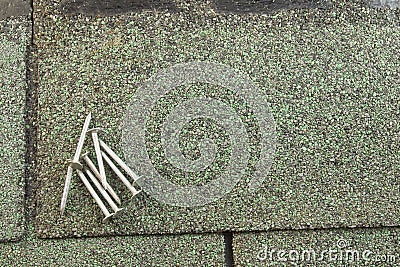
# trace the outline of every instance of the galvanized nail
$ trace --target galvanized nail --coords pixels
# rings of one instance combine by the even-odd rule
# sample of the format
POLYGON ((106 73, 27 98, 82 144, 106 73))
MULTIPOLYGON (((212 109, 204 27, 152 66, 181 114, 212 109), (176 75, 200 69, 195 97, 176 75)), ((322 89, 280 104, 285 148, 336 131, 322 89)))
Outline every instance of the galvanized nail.
POLYGON ((109 220, 113 214, 114 213, 110 213, 104 204, 86 178, 83 172, 82 171, 77 169, 76 171, 84 184, 102 211, 105 216, 105 218, 103 219, 103 223, 104 222, 110 221, 109 220))
MULTIPOLYGON (((72 161, 74 162, 78 162, 79 161, 79 157, 82 150, 85 137, 90 123, 91 117, 91 113, 90 111, 85 120, 81 134, 74 157, 72 161)), ((65 208, 69 190, 73 171, 73 168, 70 166, 68 166, 67 174, 64 187, 62 198, 60 206, 61 215, 63 215, 65 208)))
POLYGON ((116 214, 122 210, 124 209, 122 208, 118 208, 118 207, 111 198, 106 191, 94 176, 89 169, 85 168, 84 167, 84 171, 89 178, 96 187, 101 194, 116 214))
MULTIPOLYGON (((88 157, 88 153, 84 153, 81 157, 81 159, 83 159, 97 178, 101 181, 101 175, 90 158, 88 157)), ((110 185, 108 185, 107 189, 106 189, 118 204, 121 205, 121 200, 110 185)))
POLYGON ((127 179, 119 170, 107 155, 102 151, 102 153, 101 151, 103 157, 107 163, 120 179, 124 184, 124 185, 128 187, 128 189, 133 193, 133 197, 134 196, 140 192, 142 190, 138 190, 132 186, 132 185, 127 179))
POLYGON ((102 178, 101 181, 104 188, 107 189, 108 185, 106 178, 106 176, 103 161, 101 154, 99 141, 98 138, 98 131, 101 131, 101 128, 94 128, 87 131, 89 132, 87 133, 91 134, 94 145, 95 150, 98 164, 99 170, 100 173, 102 178))
POLYGON ((78 161, 74 162, 73 160, 68 160, 67 162, 68 166, 69 166, 73 169, 77 169, 81 170, 83 169, 83 165, 79 162, 78 161))
POLYGON ((109 147, 100 139, 99 138, 100 145, 107 153, 111 157, 114 159, 117 164, 121 166, 124 171, 136 182, 139 178, 123 161, 112 151, 110 147, 109 147))

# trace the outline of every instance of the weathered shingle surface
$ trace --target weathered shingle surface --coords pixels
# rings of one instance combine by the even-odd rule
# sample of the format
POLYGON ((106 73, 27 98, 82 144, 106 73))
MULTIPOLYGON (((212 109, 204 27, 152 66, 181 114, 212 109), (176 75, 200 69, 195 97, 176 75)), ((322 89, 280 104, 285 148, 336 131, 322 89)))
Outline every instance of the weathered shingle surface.
POLYGON ((30 24, 26 17, 20 17, 16 18, 8 18, 0 21, 0 121, 0 240, 18 239, 24 233, 24 221, 25 159, 25 123, 24 119, 25 107, 25 96, 27 88, 25 60, 27 56, 27 48, 30 38, 30 24))
POLYGON ((235 266, 398 266, 400 259, 400 253, 399 249, 400 237, 398 228, 384 228, 366 229, 340 229, 318 230, 292 231, 275 231, 264 233, 234 234, 233 241, 233 250, 235 266))
POLYGON ((17 243, 12 243, 0 244, 0 266, 69 266, 73 267, 80 266, 205 266, 224 266, 224 250, 223 237, 220 235, 185 235, 183 236, 145 236, 123 237, 105 237, 57 240, 43 240, 28 236, 28 237, 17 243))
POLYGON ((27 0, 15 0, 11 1, 7 0, 0 0, 0 20, 10 17, 17 17, 25 15, 28 15, 31 11, 31 2, 27 0))
MULTIPOLYGON (((268 14, 220 14, 213 10, 213 6, 196 2, 177 2, 177 6, 185 10, 181 12, 147 9, 117 16, 81 14, 65 15, 58 9, 58 2, 36 1, 35 41, 38 47, 39 95, 39 182, 37 232, 42 237, 70 236, 72 228, 80 229, 78 234, 90 236, 109 234, 164 233, 240 230, 255 230, 398 225, 400 216, 395 204, 399 201, 400 186, 396 181, 399 171, 399 60, 400 38, 398 11, 389 9, 376 9, 362 1, 347 3, 336 1, 327 9, 312 8, 281 10, 268 14), (110 181, 122 193, 126 212, 114 223, 101 225, 102 214, 76 177, 73 181, 65 216, 60 219, 58 209, 66 172, 65 160, 72 157, 84 118, 90 110, 94 115, 93 125, 107 129, 102 137, 122 156, 121 135, 124 115, 132 98, 146 80, 163 68, 190 61, 207 61, 221 63, 247 74, 260 88, 276 122, 276 151, 270 174, 255 167, 260 158, 260 142, 255 115, 246 111, 246 105, 230 96, 226 89, 197 84, 177 89, 158 101, 147 121, 146 153, 156 170, 166 178, 179 185, 196 184, 200 186, 220 176, 228 166, 230 152, 229 137, 210 122, 199 121, 187 126, 181 134, 188 138, 180 145, 188 157, 197 158, 200 152, 198 142, 202 137, 215 138, 222 149, 217 155, 206 175, 202 172, 189 173, 173 167, 165 157, 160 128, 175 105, 193 96, 215 96, 238 109, 238 116, 244 122, 251 142, 249 148, 250 155, 245 175, 232 192, 220 200, 200 208, 178 208, 159 203, 145 194, 129 202, 129 194, 111 174, 110 181), (260 174, 266 176, 262 187, 256 192, 248 191, 248 181, 260 174)), ((142 175, 140 165, 131 167, 142 175)))
MULTIPOLYGON (((1 116, 0 240, 0 266, 217 266, 230 265, 231 255, 236 266, 280 266, 287 264, 310 266, 396 266, 399 259, 399 208, 399 140, 400 74, 399 55, 400 19, 396 1, 199 1, 58 1, 34 0, 34 56, 28 54, 27 46, 30 40, 28 8, 23 11, 18 6, 25 1, 9 3, 0 0, 0 20, 1 116), (162 128, 172 114, 185 116, 198 111, 180 111, 181 103, 194 97, 213 97, 236 112, 248 135, 248 148, 249 160, 244 175, 233 191, 214 203, 199 207, 180 208, 158 202, 146 191, 134 199, 112 173, 107 177, 122 199, 123 213, 109 223, 102 224, 103 215, 79 180, 74 175, 64 217, 59 216, 59 207, 66 171, 65 160, 72 158, 84 118, 90 110, 93 115, 91 127, 99 126, 107 130, 99 135, 121 156, 127 153, 123 145, 124 115, 133 99, 154 97, 153 90, 143 95, 143 84, 161 69, 192 61, 220 63, 247 75, 257 84, 263 96, 255 100, 267 102, 276 127, 276 151, 270 172, 256 165, 263 160, 260 124, 250 102, 242 101, 241 95, 220 86, 197 83, 179 87, 160 98, 146 117, 146 131, 138 130, 137 135, 144 133, 144 147, 130 147, 138 153, 139 164, 131 160, 132 168, 147 180, 141 158, 146 159, 160 175, 179 186, 196 185, 201 188, 222 175, 229 165, 233 148, 229 133, 216 120, 196 118, 182 128, 178 145, 185 158, 196 161, 213 139, 217 152, 206 168, 192 172, 178 168, 175 159, 166 157, 162 128), (257 191, 249 191, 249 183, 256 178, 265 180, 257 191), (226 231, 234 231, 231 251, 230 234, 222 235, 226 231), (38 131, 37 155, 35 149, 36 127, 38 131), (37 86, 27 88, 28 79, 37 86), (30 164, 25 174, 25 159, 30 164), (35 129, 24 129, 24 123, 35 129), (24 194, 28 198, 24 208, 24 194)), ((214 69, 196 73, 196 78, 219 73, 214 69)), ((84 150, 94 153, 88 138, 84 150)))

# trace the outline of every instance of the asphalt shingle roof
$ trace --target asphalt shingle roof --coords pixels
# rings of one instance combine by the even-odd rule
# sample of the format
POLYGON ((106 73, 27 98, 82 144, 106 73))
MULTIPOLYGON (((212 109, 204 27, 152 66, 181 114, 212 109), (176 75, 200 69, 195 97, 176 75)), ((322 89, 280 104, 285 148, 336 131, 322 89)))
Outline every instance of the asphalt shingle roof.
POLYGON ((25 213, 24 213, 25 171, 25 96, 27 87, 26 76, 26 47, 29 45, 30 35, 29 21, 25 18, 19 19, 10 18, 0 21, 0 107, 0 154, 0 240, 19 239, 24 232, 25 213))
MULTIPOLYGON (((10 243, 0 244, 0 265, 3 266, 197 266, 201 265, 214 266, 223 266, 225 261, 224 254, 223 235, 193 235, 171 236, 140 236, 118 237, 104 237, 69 239, 39 239, 29 235, 21 241, 17 243, 10 243)), ((30 233, 33 233, 33 229, 30 229, 30 233)))
POLYGON ((363 228, 361 229, 343 229, 286 231, 273 231, 261 233, 234 234, 233 241, 233 251, 235 266, 283 266, 283 264, 290 266, 384 266, 397 266, 399 261, 399 228, 379 228, 373 229, 363 228))
MULTIPOLYGON (((38 10, 45 5, 47 12, 37 11, 35 42, 38 48, 40 140, 39 145, 40 190, 36 197, 39 204, 37 233, 42 237, 69 236, 72 228, 79 228, 81 235, 196 232, 208 231, 288 229, 398 225, 399 211, 392 203, 398 203, 400 188, 395 179, 399 172, 399 147, 398 143, 399 121, 399 65, 398 56, 400 35, 396 11, 375 9, 359 2, 351 3, 333 2, 330 8, 281 10, 271 14, 216 14, 210 5, 199 6, 192 2, 178 4, 185 12, 151 10, 114 16, 93 16, 78 14, 63 16, 57 6, 45 1, 35 1, 38 10), (146 152, 159 173, 179 184, 195 183, 202 185, 221 175, 228 166, 230 146, 226 134, 211 127, 206 136, 214 138, 213 131, 220 133, 222 147, 228 147, 217 155, 210 172, 189 175, 167 164, 163 150, 159 128, 175 104, 191 96, 215 96, 236 109, 249 134, 250 156, 245 175, 236 188, 223 199, 200 208, 176 208, 158 203, 146 194, 123 205, 128 208, 117 224, 99 225, 102 215, 75 177, 65 217, 59 219, 58 208, 66 171, 64 161, 73 155, 75 143, 85 116, 90 111, 94 114, 93 125, 105 128, 108 132, 102 136, 122 156, 121 134, 124 116, 130 102, 145 81, 161 69, 192 61, 207 61, 221 63, 247 74, 260 88, 275 120, 277 137, 275 158, 269 174, 264 170, 257 170, 256 165, 262 155, 256 115, 225 89, 197 84, 179 88, 159 101, 149 116, 146 135, 146 152), (265 182, 257 192, 249 192, 247 185, 251 177, 265 174, 265 182)), ((208 123, 199 121, 185 130, 189 141, 182 144, 190 155, 198 157, 196 129, 208 123)), ((131 167, 144 176, 139 165, 131 167)))
MULTIPOLYGON (((294 257, 303 250, 313 248, 317 253, 331 249, 350 249, 345 253, 365 253, 390 261, 384 263, 357 259, 357 266, 395 266, 399 260, 399 187, 400 78, 400 20, 397 0, 358 1, 260 1, 252 4, 245 1, 107 1, 88 0, 70 1, 34 0, 33 20, 29 17, 27 1, 14 1, 12 5, 0 0, 0 105, 0 153, 0 266, 40 266, 47 265, 100 266, 219 266, 235 262, 235 266, 279 266, 278 249, 294 257), (134 135, 144 134, 144 147, 131 147, 136 159, 144 159, 162 176, 180 186, 195 184, 200 188, 217 178, 228 168, 233 147, 229 133, 216 120, 196 118, 182 128, 178 145, 185 158, 195 160, 208 151, 201 140, 215 140, 216 156, 204 170, 192 172, 177 169, 176 159, 166 157, 162 127, 173 115, 179 118, 205 109, 194 110, 195 105, 185 105, 190 111, 181 111, 183 101, 196 97, 214 97, 234 111, 248 134, 248 156, 244 175, 233 190, 218 201, 199 207, 180 208, 156 201, 147 191, 132 199, 128 190, 106 169, 109 181, 121 197, 125 211, 109 223, 101 223, 103 215, 77 176, 73 177, 65 214, 60 218, 59 208, 66 172, 66 160, 72 158, 84 119, 90 110, 93 115, 91 126, 106 129, 99 136, 120 155, 126 155, 123 133, 126 128, 124 116, 130 104, 150 99, 159 88, 145 92, 143 84, 160 70, 193 61, 218 63, 247 75, 259 88, 263 96, 255 99, 267 103, 275 124, 276 147, 270 171, 256 166, 263 161, 261 125, 257 114, 243 96, 221 86, 197 83, 181 86, 163 95, 146 116, 146 131, 138 130, 134 135), (248 183, 255 180, 265 179, 258 191, 250 191, 248 183), (272 260, 265 255, 274 249, 272 260), (32 20, 34 33, 31 41, 32 20)), ((325 253, 324 259, 308 262, 293 260, 306 266, 337 266, 339 261, 329 261, 325 253)), ((221 81, 234 81, 218 75, 216 64, 215 69, 196 72, 195 78, 212 75, 221 81)), ((131 160, 132 168, 147 180, 144 162, 131 160)), ((91 142, 88 137, 84 150, 95 160, 91 142)), ((136 118, 149 107, 139 109, 128 119, 136 118)), ((342 265, 355 263, 342 259, 342 265)), ((188 74, 192 66, 181 70, 188 74)))

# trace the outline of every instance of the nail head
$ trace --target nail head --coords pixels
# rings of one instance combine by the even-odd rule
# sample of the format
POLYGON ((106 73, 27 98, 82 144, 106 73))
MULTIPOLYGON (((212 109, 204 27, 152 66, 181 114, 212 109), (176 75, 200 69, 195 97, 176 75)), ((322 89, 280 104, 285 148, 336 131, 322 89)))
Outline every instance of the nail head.
POLYGON ((98 127, 90 129, 86 132, 89 134, 91 134, 93 132, 97 133, 98 132, 104 132, 104 130, 102 128, 98 127))
POLYGON ((81 163, 77 161, 69 160, 67 163, 71 168, 81 170, 83 169, 83 165, 81 163))

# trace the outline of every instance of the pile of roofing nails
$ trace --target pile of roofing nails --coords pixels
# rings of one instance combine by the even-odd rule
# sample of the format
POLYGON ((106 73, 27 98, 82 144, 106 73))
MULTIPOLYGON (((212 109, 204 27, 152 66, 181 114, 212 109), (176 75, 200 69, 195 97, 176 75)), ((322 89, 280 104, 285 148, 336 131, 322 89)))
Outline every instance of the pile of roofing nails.
POLYGON ((120 199, 107 181, 103 162, 103 158, 128 189, 132 192, 133 196, 137 195, 142 190, 137 190, 129 181, 113 162, 110 158, 112 158, 125 172, 129 176, 136 182, 139 178, 110 148, 99 138, 97 133, 101 128, 95 128, 88 130, 91 118, 91 113, 89 113, 85 121, 73 160, 69 160, 66 179, 60 208, 62 216, 65 209, 68 194, 72 176, 74 169, 76 171, 81 180, 105 215, 103 222, 107 221, 114 215, 123 210, 114 203, 122 204, 120 199), (86 134, 90 134, 93 141, 97 159, 98 169, 88 155, 88 153, 81 154, 86 134), (86 177, 89 177, 90 180, 106 201, 114 212, 111 214, 86 177), (85 164, 81 163, 81 159, 85 164))

